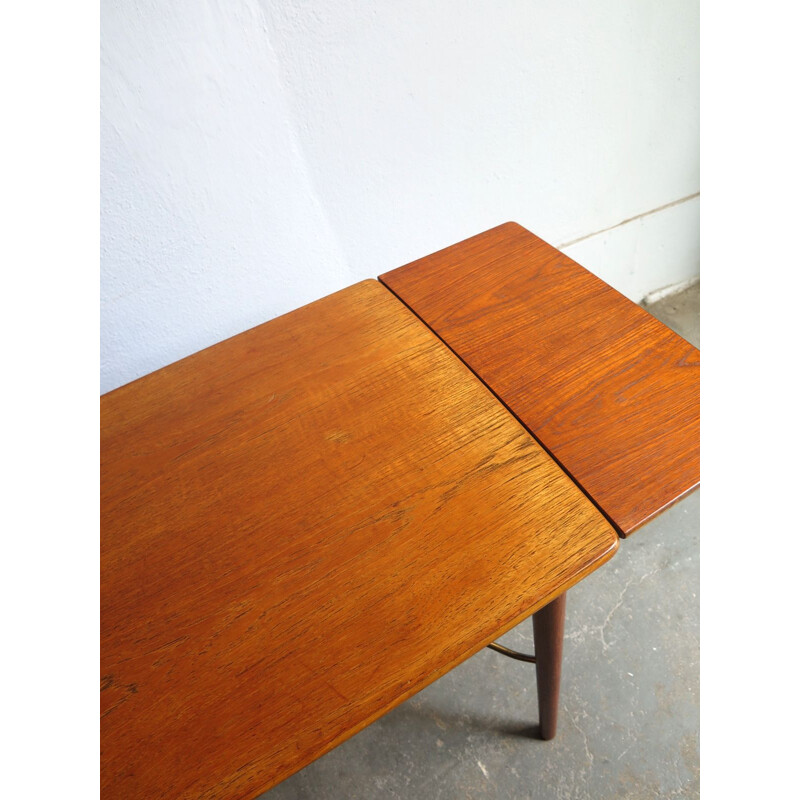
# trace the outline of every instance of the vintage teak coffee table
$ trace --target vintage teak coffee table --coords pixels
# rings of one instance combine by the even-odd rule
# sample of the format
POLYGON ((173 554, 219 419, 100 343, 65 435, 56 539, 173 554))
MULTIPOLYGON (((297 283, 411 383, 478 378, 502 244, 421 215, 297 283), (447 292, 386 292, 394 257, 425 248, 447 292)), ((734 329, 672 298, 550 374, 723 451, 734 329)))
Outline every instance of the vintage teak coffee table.
POLYGON ((253 798, 343 741, 534 612, 544 732, 554 732, 564 591, 612 556, 619 538, 603 514, 457 356, 384 286, 368 280, 259 326, 101 397, 101 787, 105 799, 253 798))
POLYGON ((696 349, 564 255, 512 222, 398 269, 336 293, 120 388, 102 397, 101 584, 101 781, 103 798, 252 798, 323 754, 532 614, 542 737, 555 734, 565 591, 613 555, 618 542, 699 484, 699 354, 696 349))

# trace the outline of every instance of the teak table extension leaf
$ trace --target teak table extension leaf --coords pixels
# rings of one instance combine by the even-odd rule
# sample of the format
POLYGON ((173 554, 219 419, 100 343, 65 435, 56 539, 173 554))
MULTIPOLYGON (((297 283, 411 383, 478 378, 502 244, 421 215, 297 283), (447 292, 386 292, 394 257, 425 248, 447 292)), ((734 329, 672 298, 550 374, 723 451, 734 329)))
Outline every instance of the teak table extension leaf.
POLYGON ((624 537, 699 485, 699 351, 650 315, 565 255, 516 223, 507 223, 380 276, 381 280, 459 355, 593 499, 624 537))
POLYGON ((101 786, 104 799, 252 798, 338 744, 546 604, 612 556, 619 543, 613 528, 540 446, 445 345, 382 285, 368 280, 252 329, 101 397, 101 786))

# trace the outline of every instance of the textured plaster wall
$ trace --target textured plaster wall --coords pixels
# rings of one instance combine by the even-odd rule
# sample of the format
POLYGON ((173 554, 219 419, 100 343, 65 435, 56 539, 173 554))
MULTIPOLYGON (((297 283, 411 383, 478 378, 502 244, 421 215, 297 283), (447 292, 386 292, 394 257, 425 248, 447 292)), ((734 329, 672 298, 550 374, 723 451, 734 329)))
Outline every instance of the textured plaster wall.
POLYGON ((418 2, 331 0, 162 0, 104 0, 101 11, 101 225, 102 391, 106 391, 215 342, 360 279, 375 275, 511 218, 558 246, 580 239, 565 250, 634 300, 660 287, 698 274, 697 198, 647 213, 698 193, 698 12, 696 0, 617 0, 611 4, 579 0, 556 2, 418 2))

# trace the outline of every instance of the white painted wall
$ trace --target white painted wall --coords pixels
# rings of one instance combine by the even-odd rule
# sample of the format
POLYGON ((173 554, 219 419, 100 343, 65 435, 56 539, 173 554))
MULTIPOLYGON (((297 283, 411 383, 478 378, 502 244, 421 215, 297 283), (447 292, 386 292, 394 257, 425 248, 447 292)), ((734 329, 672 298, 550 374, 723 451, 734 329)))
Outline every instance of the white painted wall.
POLYGON ((633 299, 698 274, 698 199, 647 213, 698 193, 698 10, 696 0, 533 1, 301 0, 103 0, 101 19, 101 230, 102 388, 103 392, 317 297, 392 268, 512 218, 557 246, 579 239, 565 251, 633 299))

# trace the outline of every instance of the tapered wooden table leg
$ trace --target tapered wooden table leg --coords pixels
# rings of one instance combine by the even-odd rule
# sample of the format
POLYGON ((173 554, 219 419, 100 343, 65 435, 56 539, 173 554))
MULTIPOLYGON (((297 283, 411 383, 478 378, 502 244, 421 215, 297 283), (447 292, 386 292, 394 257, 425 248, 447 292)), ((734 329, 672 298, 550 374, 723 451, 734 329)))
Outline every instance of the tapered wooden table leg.
POLYGON ((557 726, 558 710, 566 600, 566 592, 533 615, 533 619, 540 726, 541 739, 548 740, 555 737, 557 726))

